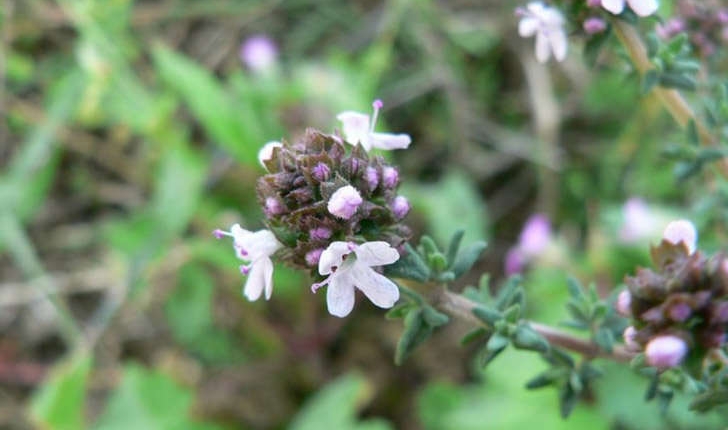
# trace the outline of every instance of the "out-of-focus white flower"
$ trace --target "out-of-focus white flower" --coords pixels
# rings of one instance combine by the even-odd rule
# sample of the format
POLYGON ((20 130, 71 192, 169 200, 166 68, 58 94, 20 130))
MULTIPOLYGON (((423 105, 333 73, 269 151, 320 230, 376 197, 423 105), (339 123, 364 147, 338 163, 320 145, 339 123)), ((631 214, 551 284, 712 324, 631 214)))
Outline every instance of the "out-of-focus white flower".
POLYGON ((617 312, 622 315, 627 317, 631 316, 631 294, 627 289, 621 291, 617 298, 616 307, 617 312))
POLYGON ((626 243, 631 243, 646 239, 653 238, 659 235, 659 226, 661 222, 660 217, 649 207, 645 201, 637 197, 632 197, 622 206, 622 224, 619 231, 619 239, 626 243))
POLYGON ((353 308, 355 300, 355 289, 362 291, 368 299, 377 306, 383 308, 391 308, 399 298, 399 291, 396 285, 389 279, 373 270, 372 267, 391 264, 399 260, 399 253, 387 243, 382 241, 367 242, 359 245, 350 242, 334 241, 326 248, 320 256, 318 270, 321 275, 328 276, 324 281, 312 285, 312 292, 327 284, 327 304, 329 312, 333 315, 339 317, 344 317, 350 313, 353 308))
POLYGON ((243 43, 240 49, 240 58, 243 63, 254 72, 261 73, 270 70, 276 63, 278 54, 278 50, 275 43, 268 36, 262 35, 255 35, 246 39, 243 43))
POLYGON ((271 160, 274 148, 282 147, 282 143, 277 141, 270 141, 265 144, 258 152, 258 160, 262 167, 266 168, 265 161, 271 160))
POLYGON ((521 8, 516 9, 516 14, 521 17, 518 28, 520 36, 525 37, 529 37, 536 36, 536 57, 539 62, 544 63, 548 61, 552 54, 557 61, 563 61, 566 57, 568 49, 568 41, 564 26, 565 22, 561 13, 558 9, 547 6, 540 2, 530 2, 525 9, 521 8))
POLYGON ((214 234, 218 239, 224 236, 233 237, 233 246, 238 257, 248 263, 240 266, 241 273, 248 276, 244 288, 244 296, 251 301, 256 301, 264 291, 266 300, 270 299, 273 287, 272 281, 273 265, 270 256, 276 252, 282 245, 277 240, 272 232, 268 230, 261 230, 254 232, 244 229, 238 224, 234 224, 229 231, 215 230, 214 234))
POLYGON ((697 236, 697 230, 691 221, 687 220, 678 220, 669 223, 665 229, 662 237, 669 242, 677 245, 683 242, 691 255, 696 250, 697 236))
POLYGON ((687 345, 682 338, 672 335, 664 335, 656 337, 649 341, 645 349, 645 354, 646 362, 650 365, 662 369, 678 366, 680 364, 687 353, 687 345))
POLYGON ((337 115, 337 119, 342 122, 343 132, 346 141, 353 145, 360 144, 367 152, 373 148, 385 149, 389 150, 394 149, 405 149, 410 145, 411 139, 409 135, 405 134, 375 133, 374 130, 379 111, 383 105, 380 99, 373 102, 374 113, 371 119, 369 115, 352 111, 346 111, 337 115))
POLYGON ((623 338, 627 349, 634 351, 640 351, 640 345, 636 342, 635 338, 636 334, 636 329, 632 326, 628 326, 623 333, 623 338))
POLYGON ((352 185, 347 185, 336 190, 329 199, 327 206, 328 211, 332 214, 343 219, 350 219, 354 214, 363 201, 363 200, 359 192, 352 185))
MULTIPOLYGON (((659 4, 657 0, 626 0, 626 2, 629 6, 638 16, 645 17, 651 15, 657 11, 659 4)), ((625 0, 601 0, 601 4, 603 8, 614 14, 620 14, 623 10, 625 6, 625 0)))

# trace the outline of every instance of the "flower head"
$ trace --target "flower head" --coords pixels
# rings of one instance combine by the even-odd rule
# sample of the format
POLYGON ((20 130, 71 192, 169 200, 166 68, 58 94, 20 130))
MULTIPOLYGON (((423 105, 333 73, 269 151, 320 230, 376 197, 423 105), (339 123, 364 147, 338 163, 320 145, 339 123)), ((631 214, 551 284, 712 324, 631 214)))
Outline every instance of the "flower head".
POLYGON ((379 111, 383 105, 381 100, 375 100, 373 104, 374 112, 371 119, 369 115, 351 111, 346 111, 337 115, 337 119, 342 122, 344 136, 347 142, 353 145, 360 144, 367 152, 373 148, 386 149, 405 149, 410 145, 411 139, 409 135, 403 134, 375 133, 374 130, 379 111))
POLYGON ((689 220, 678 220, 669 223, 664 232, 663 235, 664 240, 676 245, 683 243, 687 248, 691 255, 696 249, 697 233, 695 226, 689 220))
POLYGON ((518 244, 511 248, 508 252, 506 257, 505 268, 506 273, 510 275, 521 271, 526 264, 541 255, 549 246, 553 239, 549 219, 544 214, 534 214, 526 222, 520 235, 518 244))
POLYGON ((561 13, 558 9, 547 6, 540 2, 530 2, 525 9, 520 7, 515 11, 521 18, 518 29, 521 37, 529 37, 536 36, 536 57, 539 62, 544 63, 553 55, 557 61, 562 61, 566 58, 568 47, 567 36, 564 27, 565 22, 561 13))
POLYGON ((241 273, 248 276, 244 288, 244 295, 251 301, 257 300, 265 290, 266 301, 271 297, 273 286, 272 282, 273 264, 270 258, 281 246, 271 231, 263 230, 252 232, 242 228, 239 224, 234 224, 229 231, 216 230, 214 233, 217 238, 228 236, 233 238, 233 246, 238 257, 249 263, 240 266, 241 273))
POLYGON ((362 203, 363 200, 359 192, 352 185, 347 185, 335 191, 329 200, 327 206, 328 211, 337 217, 344 219, 350 219, 354 214, 362 203))
POLYGON ((254 72, 265 72, 275 65, 277 59, 278 51, 274 42, 268 37, 264 35, 254 35, 245 40, 240 49, 240 57, 243 63, 254 72))
POLYGON ((672 335, 664 335, 653 338, 649 341, 645 349, 645 357, 648 364, 661 369, 678 366, 680 364, 687 353, 687 345, 682 338, 672 335))
MULTIPOLYGON (((659 5, 657 0, 626 0, 626 2, 629 6, 638 16, 645 17, 651 15, 657 11, 659 5)), ((616 15, 621 13, 625 6, 625 0, 601 0, 601 4, 603 8, 616 15)))
POLYGON ((382 308, 391 308, 399 298, 399 291, 396 285, 389 279, 373 270, 372 267, 391 264, 399 260, 399 253, 386 242, 378 241, 357 245, 351 242, 335 241, 320 255, 318 268, 319 274, 327 277, 324 281, 312 285, 312 292, 327 284, 327 304, 329 312, 333 315, 339 317, 344 317, 350 313, 353 308, 355 300, 355 289, 359 289, 375 305, 382 308))

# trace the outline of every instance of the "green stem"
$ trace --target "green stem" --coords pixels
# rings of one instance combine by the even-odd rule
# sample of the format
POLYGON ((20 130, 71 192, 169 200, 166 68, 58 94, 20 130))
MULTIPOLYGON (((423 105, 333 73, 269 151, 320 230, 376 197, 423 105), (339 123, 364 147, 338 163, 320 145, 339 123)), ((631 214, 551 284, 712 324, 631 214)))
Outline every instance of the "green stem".
MULTIPOLYGON (((568 332, 543 324, 531 321, 524 321, 534 330, 548 340, 550 344, 581 354, 587 357, 598 357, 610 359, 619 362, 629 362, 636 355, 620 345, 615 345, 610 353, 602 349, 592 341, 575 336, 568 332)), ((436 295, 434 305, 441 310, 452 316, 476 325, 484 325, 472 312, 478 304, 470 299, 442 288, 436 295)))

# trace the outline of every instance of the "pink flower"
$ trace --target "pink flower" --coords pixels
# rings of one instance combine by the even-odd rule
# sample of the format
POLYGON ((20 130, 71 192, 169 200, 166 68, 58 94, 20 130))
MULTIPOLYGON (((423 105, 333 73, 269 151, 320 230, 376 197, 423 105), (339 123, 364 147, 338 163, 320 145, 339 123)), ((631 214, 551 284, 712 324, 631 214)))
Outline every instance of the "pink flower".
POLYGON ((253 232, 244 229, 238 224, 234 224, 229 231, 216 230, 214 234, 219 239, 225 236, 233 237, 233 244, 237 257, 250 263, 240 266, 240 271, 248 277, 243 290, 246 298, 251 301, 256 301, 264 291, 266 300, 270 299, 273 286, 272 282, 273 264, 270 256, 276 252, 282 245, 277 240, 270 230, 261 230, 253 232))
POLYGON ((254 72, 264 72, 272 68, 275 64, 277 60, 278 51, 274 42, 268 37, 264 35, 254 35, 245 40, 240 49, 240 58, 243 63, 254 72))
POLYGON ((399 298, 399 291, 397 286, 389 279, 373 270, 372 267, 391 264, 399 260, 399 253, 387 243, 382 241, 369 242, 359 245, 349 242, 335 241, 321 254, 319 262, 319 273, 327 277, 324 281, 312 285, 312 292, 327 284, 327 304, 329 312, 333 315, 339 317, 344 317, 350 313, 353 308, 355 300, 355 289, 359 290, 377 306, 383 308, 391 308, 399 298))
POLYGON ((335 191, 329 200, 327 207, 330 213, 342 219, 350 219, 354 214, 362 203, 363 200, 359 192, 352 185, 347 185, 335 191))
POLYGON ((521 271, 524 265, 541 255, 548 247, 552 241, 552 234, 549 220, 544 214, 534 214, 526 222, 520 235, 518 244, 510 249, 506 257, 505 268, 506 273, 510 275, 521 271))
POLYGON ((568 39, 564 28, 565 22, 561 13, 558 9, 547 6, 540 2, 530 2, 525 9, 521 8, 516 9, 516 14, 521 17, 518 28, 520 37, 531 37, 536 36, 536 58, 539 62, 544 63, 548 61, 552 54, 557 61, 562 61, 566 58, 568 46, 568 39))
POLYGON ((618 313, 628 318, 631 314, 631 295, 628 290, 624 290, 620 292, 617 298, 616 307, 618 313))
MULTIPOLYGON (((638 16, 645 17, 651 15, 657 11, 659 5, 657 0, 626 0, 626 2, 629 6, 638 16)), ((602 0, 601 3, 603 8, 616 15, 621 13, 625 6, 625 0, 602 0)))
POLYGON ((353 145, 360 144, 367 152, 374 148, 385 149, 389 150, 394 149, 405 149, 410 145, 411 139, 409 135, 405 134, 400 134, 378 133, 374 131, 379 111, 382 106, 381 100, 375 100, 373 103, 374 112, 371 119, 369 115, 351 111, 346 111, 337 115, 337 119, 342 122, 344 136, 346 141, 353 145))
POLYGON ((653 338, 647 345, 645 349, 645 354, 646 360, 649 365, 662 369, 679 366, 688 351, 686 342, 679 337, 672 335, 664 335, 653 338))
POLYGON ((607 26, 606 22, 602 19, 597 17, 591 17, 586 19, 583 24, 583 28, 586 33, 590 35, 600 33, 606 30, 607 26))
POLYGON ((687 248, 690 254, 691 254, 696 250, 697 232, 693 223, 688 220, 678 220, 669 223, 665 229, 663 235, 664 240, 676 245, 683 243, 687 248))
POLYGON ((399 220, 403 219, 410 211, 410 205, 407 199, 403 196, 397 196, 392 202, 391 209, 395 217, 399 220))
POLYGON ((628 326, 623 333, 623 337, 626 348, 633 351, 637 351, 640 349, 640 345, 636 342, 635 338, 637 333, 635 328, 632 326, 628 326))

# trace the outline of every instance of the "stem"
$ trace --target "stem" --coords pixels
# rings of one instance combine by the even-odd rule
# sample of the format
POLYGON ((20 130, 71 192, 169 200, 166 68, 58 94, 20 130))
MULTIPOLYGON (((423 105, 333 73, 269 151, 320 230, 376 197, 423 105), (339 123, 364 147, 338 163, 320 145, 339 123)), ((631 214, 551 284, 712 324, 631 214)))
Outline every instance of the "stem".
MULTIPOLYGON (((713 146, 718 143, 716 138, 696 115, 678 90, 656 86, 653 91, 676 122, 682 127, 687 127, 690 121, 694 121, 701 144, 705 146, 713 146)), ((647 50, 640 36, 633 26, 616 18, 613 22, 615 34, 627 51, 636 68, 642 75, 654 68, 648 56, 647 50)), ((728 160, 722 160, 720 164, 720 170, 723 177, 728 177, 728 160)))
MULTIPOLYGON (((620 362, 628 362, 636 355, 620 345, 615 345, 611 352, 605 351, 591 341, 577 337, 565 331, 546 325, 530 321, 524 320, 531 328, 540 334, 552 344, 588 357, 601 357, 620 362)), ((458 294, 447 291, 443 288, 435 298, 435 305, 444 312, 468 322, 478 325, 483 325, 482 321, 474 316, 472 311, 478 304, 458 294)))

